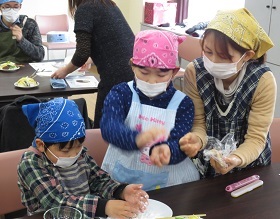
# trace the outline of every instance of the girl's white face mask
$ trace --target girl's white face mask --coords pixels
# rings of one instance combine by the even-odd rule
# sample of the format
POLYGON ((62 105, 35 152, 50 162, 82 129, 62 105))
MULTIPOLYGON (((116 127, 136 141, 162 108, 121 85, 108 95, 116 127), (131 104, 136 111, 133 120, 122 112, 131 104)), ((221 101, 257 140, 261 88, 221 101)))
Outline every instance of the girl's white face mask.
POLYGON ((144 94, 148 97, 152 98, 159 95, 160 94, 166 91, 168 85, 171 79, 166 82, 164 82, 152 84, 149 83, 139 79, 138 79, 135 74, 136 84, 137 88, 144 94))
POLYGON ((57 160, 57 162, 53 165, 56 166, 63 168, 69 167, 75 163, 80 156, 82 151, 83 147, 82 147, 79 153, 74 157, 58 157, 51 152, 47 147, 47 149, 57 160))
POLYGON ((214 63, 203 54, 203 56, 204 66, 209 73, 215 78, 220 79, 227 79, 231 77, 237 73, 241 70, 245 62, 244 62, 239 70, 238 71, 237 66, 240 61, 244 56, 245 54, 242 55, 242 56, 237 62, 233 63, 214 63))
POLYGON ((21 9, 2 9, 2 15, 5 20, 10 23, 14 23, 19 17, 19 10, 21 9))

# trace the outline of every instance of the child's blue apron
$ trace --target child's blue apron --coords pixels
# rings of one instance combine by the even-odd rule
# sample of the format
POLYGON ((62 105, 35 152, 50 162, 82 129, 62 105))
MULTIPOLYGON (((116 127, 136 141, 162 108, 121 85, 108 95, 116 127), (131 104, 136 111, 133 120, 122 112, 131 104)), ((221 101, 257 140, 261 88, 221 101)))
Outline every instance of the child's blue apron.
MULTIPOLYGON (((168 165, 161 167, 161 168, 151 164, 149 160, 149 148, 147 147, 141 150, 123 150, 111 144, 110 144, 108 148, 101 168, 110 173, 113 179, 123 183, 139 183, 144 185, 143 189, 147 191, 162 188, 168 186, 199 180, 199 174, 196 168, 190 159, 188 157, 178 164, 172 165, 168 165)), ((139 97, 133 87, 133 81, 127 82, 133 94, 131 107, 125 121, 126 125, 135 130, 144 131, 152 127, 164 127, 169 132, 174 128, 177 109, 181 102, 185 96, 182 92, 178 91, 177 90, 166 109, 145 105, 140 103, 139 97)))

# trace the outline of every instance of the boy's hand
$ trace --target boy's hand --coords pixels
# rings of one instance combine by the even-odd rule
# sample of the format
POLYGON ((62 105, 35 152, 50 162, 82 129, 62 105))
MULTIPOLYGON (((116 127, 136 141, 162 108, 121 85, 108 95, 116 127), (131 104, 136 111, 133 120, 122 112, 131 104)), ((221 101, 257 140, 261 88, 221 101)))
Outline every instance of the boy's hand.
POLYGON ((151 146, 150 144, 152 144, 160 138, 162 137, 166 137, 168 135, 167 131, 163 128, 159 128, 156 127, 149 129, 138 134, 136 138, 136 143, 139 149, 140 149, 144 147, 151 146))
POLYGON ((150 160, 151 160, 153 164, 159 167, 162 167, 164 165, 168 165, 170 161, 171 154, 169 146, 166 144, 161 144, 163 145, 158 145, 154 147, 153 146, 152 152, 150 156, 150 160))
POLYGON ((211 158, 210 161, 211 166, 214 168, 216 173, 226 174, 227 173, 234 168, 240 165, 242 161, 241 161, 240 157, 239 157, 235 155, 230 155, 227 157, 223 158, 226 163, 229 166, 226 168, 222 167, 218 162, 211 158))
POLYGON ((133 206, 137 208, 138 212, 138 213, 143 212, 145 211, 148 204, 148 199, 149 197, 147 193, 146 192, 142 190, 143 185, 141 184, 128 184, 124 189, 121 195, 121 198, 133 205, 133 206))
POLYGON ((191 157, 195 157, 200 149, 202 148, 202 142, 201 140, 196 134, 189 132, 179 140, 180 148, 187 156, 191 158, 191 157))
POLYGON ((106 205, 105 210, 105 214, 112 218, 125 219, 130 218, 134 218, 138 215, 139 211, 137 207, 133 204, 126 201, 120 200, 109 200, 106 205))

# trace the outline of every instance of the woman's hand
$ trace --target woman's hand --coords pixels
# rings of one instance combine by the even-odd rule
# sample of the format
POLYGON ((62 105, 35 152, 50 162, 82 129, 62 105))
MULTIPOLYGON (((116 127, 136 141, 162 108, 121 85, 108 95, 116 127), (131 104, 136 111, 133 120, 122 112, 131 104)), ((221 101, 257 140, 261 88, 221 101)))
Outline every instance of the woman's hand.
POLYGON ((196 156, 198 152, 202 147, 202 142, 201 140, 196 134, 189 132, 179 140, 180 148, 187 156, 191 158, 196 156))
POLYGON ((139 213, 139 211, 137 207, 133 204, 126 201, 120 200, 109 200, 106 205, 105 210, 105 214, 109 216, 111 218, 125 219, 130 218, 135 218, 139 213))
POLYGON ((225 168, 221 166, 218 162, 211 158, 210 161, 211 166, 214 168, 216 173, 226 174, 234 168, 240 165, 242 161, 241 161, 240 157, 239 157, 235 155, 230 155, 227 157, 223 158, 225 162, 225 163, 229 166, 225 168))
POLYGON ((171 154, 169 146, 166 144, 161 144, 163 145, 158 145, 154 147, 153 146, 152 152, 150 156, 150 160, 151 160, 153 164, 159 167, 162 167, 164 165, 168 165, 170 161, 171 154))
POLYGON ((82 65, 78 71, 81 72, 88 71, 91 67, 91 66, 93 63, 92 59, 89 57, 85 64, 83 66, 82 65))
POLYGON ((68 74, 78 69, 79 68, 71 63, 73 62, 69 62, 66 66, 60 68, 51 75, 51 78, 57 79, 61 79, 65 78, 68 74))
POLYGON ((60 68, 51 75, 51 78, 57 79, 61 79, 65 78, 68 74, 68 71, 66 67, 62 67, 60 68))
POLYGON ((138 212, 138 213, 143 212, 145 211, 148 204, 148 199, 149 197, 147 193, 143 190, 142 189, 143 185, 141 184, 128 184, 124 189, 121 195, 121 198, 128 202, 137 208, 138 212))

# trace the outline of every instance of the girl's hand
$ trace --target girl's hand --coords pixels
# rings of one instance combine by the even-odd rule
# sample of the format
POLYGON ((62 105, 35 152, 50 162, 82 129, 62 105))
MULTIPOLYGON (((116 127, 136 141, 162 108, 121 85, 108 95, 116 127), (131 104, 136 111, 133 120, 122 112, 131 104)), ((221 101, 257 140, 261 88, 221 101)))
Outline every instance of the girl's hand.
POLYGON ((148 198, 149 198, 148 194, 144 191, 142 189, 143 185, 141 184, 128 184, 124 189, 120 197, 137 208, 138 212, 138 213, 143 212, 145 211, 148 204, 148 198))
POLYGON ((160 138, 166 138, 167 134, 168 134, 166 130, 164 128, 160 128, 154 127, 152 128, 151 128, 146 131, 144 131, 138 134, 136 138, 136 143, 139 149, 140 149, 144 147, 151 146, 150 144, 152 144, 158 140, 160 138))
POLYGON ((150 158, 150 159, 154 165, 159 166, 157 167, 162 167, 164 165, 168 165, 170 161, 171 154, 169 146, 167 144, 164 144, 160 145, 153 147, 152 152, 150 158))
POLYGON ((196 134, 189 132, 179 140, 180 148, 187 156, 191 158, 191 157, 195 157, 200 149, 202 148, 202 142, 201 140, 196 134))
POLYGON ((106 205, 105 210, 105 214, 112 218, 125 219, 130 218, 134 218, 139 214, 139 210, 138 209, 135 205, 126 201, 120 200, 109 200, 106 205))
POLYGON ((221 166, 218 162, 211 158, 210 161, 211 166, 214 168, 216 173, 220 173, 224 175, 225 174, 232 170, 234 168, 240 165, 242 161, 241 161, 240 157, 239 157, 235 155, 230 155, 227 157, 223 158, 226 163, 229 166, 225 168, 221 166))

